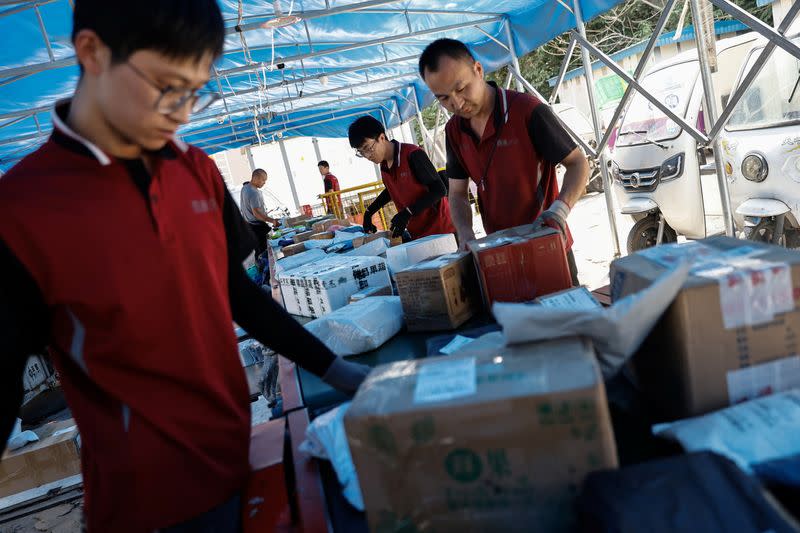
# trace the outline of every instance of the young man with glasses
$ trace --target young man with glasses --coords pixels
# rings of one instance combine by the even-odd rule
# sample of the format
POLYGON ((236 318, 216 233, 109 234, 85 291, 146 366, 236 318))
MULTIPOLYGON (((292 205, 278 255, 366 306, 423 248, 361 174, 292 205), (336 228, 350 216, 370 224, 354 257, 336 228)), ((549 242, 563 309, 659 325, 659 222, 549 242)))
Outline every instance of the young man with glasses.
POLYGON ((379 165, 385 189, 365 210, 363 226, 365 231, 374 233, 378 230, 372 221, 373 216, 392 200, 398 212, 391 220, 390 228, 394 238, 401 237, 407 229, 412 239, 438 234, 454 233, 455 229, 452 224, 446 188, 429 158, 419 146, 388 140, 383 125, 372 116, 367 115, 359 118, 350 125, 348 133, 350 145, 356 149, 356 155, 379 165))
POLYGON ((589 175, 588 164, 583 154, 547 105, 533 96, 501 88, 485 80, 483 67, 462 42, 450 39, 440 39, 430 44, 419 58, 419 72, 433 94, 453 116, 446 125, 447 169, 451 207, 461 247, 474 238, 472 213, 468 200, 469 177, 477 184, 482 220, 487 233, 531 223, 552 226, 564 235, 573 283, 578 284, 576 263, 571 250, 572 239, 566 220, 572 207, 583 195, 589 175), (559 163, 566 169, 562 187, 559 192, 555 170, 559 163))
POLYGON ((219 96, 204 92, 212 62, 222 51, 225 29, 216 0, 141 0, 134 2, 75 0, 72 39, 82 73, 73 99, 56 104, 50 140, 0 178, 0 401, 0 443, 7 440, 23 396, 22 374, 28 355, 48 346, 81 436, 86 525, 89 531, 140 532, 200 531, 231 532, 240 530, 240 497, 249 477, 250 408, 248 387, 238 354, 233 319, 257 339, 345 391, 354 392, 368 369, 339 359, 274 303, 271 297, 250 281, 241 263, 253 247, 252 237, 212 160, 205 153, 174 138, 177 128, 219 96))

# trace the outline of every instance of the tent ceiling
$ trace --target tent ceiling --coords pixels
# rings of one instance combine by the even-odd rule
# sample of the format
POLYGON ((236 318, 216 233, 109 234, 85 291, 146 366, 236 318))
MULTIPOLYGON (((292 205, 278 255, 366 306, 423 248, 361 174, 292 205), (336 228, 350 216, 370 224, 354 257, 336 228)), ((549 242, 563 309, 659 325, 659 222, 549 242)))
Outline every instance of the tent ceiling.
MULTIPOLYGON (((417 58, 426 45, 434 39, 446 36, 466 41, 489 72, 510 62, 510 50, 522 55, 576 25, 568 7, 572 0, 423 0, 281 0, 277 3, 261 0, 220 0, 227 31, 224 55, 217 62, 208 88, 222 93, 225 97, 181 129, 182 138, 211 152, 272 140, 278 136, 343 136, 354 117, 368 112, 391 127, 406 121, 433 99, 417 73, 417 58), (282 15, 292 24, 271 29, 269 23, 282 15)), ((70 0, 0 1, 0 104, 0 171, 6 169, 45 140, 51 128, 49 114, 54 101, 71 95, 79 76, 69 39, 71 24, 70 0)), ((621 0, 581 0, 584 16, 589 19, 614 6, 621 0)))

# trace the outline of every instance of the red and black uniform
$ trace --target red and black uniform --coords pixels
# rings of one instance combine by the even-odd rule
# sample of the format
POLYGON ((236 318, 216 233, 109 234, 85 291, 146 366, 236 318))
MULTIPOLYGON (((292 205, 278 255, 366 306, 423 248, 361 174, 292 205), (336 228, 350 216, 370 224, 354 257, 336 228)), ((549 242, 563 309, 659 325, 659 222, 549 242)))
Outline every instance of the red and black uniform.
POLYGON ((446 189, 429 158, 419 146, 391 141, 394 149, 393 165, 390 169, 385 162, 381 163, 381 172, 385 189, 368 208, 367 215, 371 216, 391 200, 399 212, 409 209, 411 217, 406 228, 413 239, 438 234, 456 233, 452 223, 446 189))
MULTIPOLYGON (((533 96, 500 88, 495 83, 490 83, 495 90, 496 97, 493 115, 487 123, 481 139, 476 136, 467 119, 454 115, 446 125, 447 145, 447 174, 450 179, 472 179, 477 185, 483 224, 487 233, 531 223, 558 198, 559 193, 555 168, 577 145, 560 124, 549 107, 533 96)), ((567 228, 567 248, 571 249, 572 237, 567 228)))
POLYGON ((252 237, 212 160, 199 149, 176 141, 151 156, 148 168, 141 159, 127 160, 111 157, 64 125, 69 104, 60 104, 54 114, 54 132, 49 140, 0 179, 0 314, 0 443, 6 440, 22 399, 21 375, 27 355, 47 345, 80 432, 86 520, 90 531, 141 532, 168 527, 203 513, 236 496, 245 485, 249 472, 248 455, 250 432, 249 392, 232 325, 234 319, 257 339, 322 376, 336 358, 247 278, 241 263, 253 247, 252 237))
MULTIPOLYGON (((329 172, 323 177, 324 185, 324 192, 327 193, 334 191, 339 191, 340 187, 338 179, 336 176, 329 172)), ((329 215, 330 214, 336 214, 334 207, 334 201, 332 197, 326 197, 326 202, 329 215)), ((338 203, 339 213, 343 215, 342 208, 341 197, 337 197, 336 202, 338 203)))

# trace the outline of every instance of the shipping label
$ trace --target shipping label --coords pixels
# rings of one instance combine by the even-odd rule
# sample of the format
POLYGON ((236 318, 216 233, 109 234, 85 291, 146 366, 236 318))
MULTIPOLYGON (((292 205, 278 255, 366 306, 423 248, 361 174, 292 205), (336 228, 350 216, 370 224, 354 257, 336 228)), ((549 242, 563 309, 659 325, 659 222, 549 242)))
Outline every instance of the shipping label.
POLYGON ((420 368, 414 394, 414 404, 429 403, 449 400, 472 395, 476 393, 477 386, 476 371, 476 361, 474 357, 455 360, 447 360, 432 362, 424 365, 420 368))
POLYGON ((797 355, 746 368, 727 372, 728 395, 730 404, 734 404, 794 388, 800 387, 800 356, 797 355))

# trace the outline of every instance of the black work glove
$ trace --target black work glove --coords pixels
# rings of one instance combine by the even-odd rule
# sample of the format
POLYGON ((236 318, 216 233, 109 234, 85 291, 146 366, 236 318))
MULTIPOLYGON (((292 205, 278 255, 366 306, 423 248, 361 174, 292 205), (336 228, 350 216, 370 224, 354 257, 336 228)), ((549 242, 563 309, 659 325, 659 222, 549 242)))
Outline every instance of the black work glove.
POLYGON ((407 208, 402 211, 398 213, 392 218, 390 226, 390 230, 392 231, 392 237, 397 238, 401 237, 405 231, 412 214, 407 208))
POLYGON ((373 213, 367 211, 364 215, 364 219, 362 225, 364 233, 377 233, 377 228, 372 221, 373 213))

